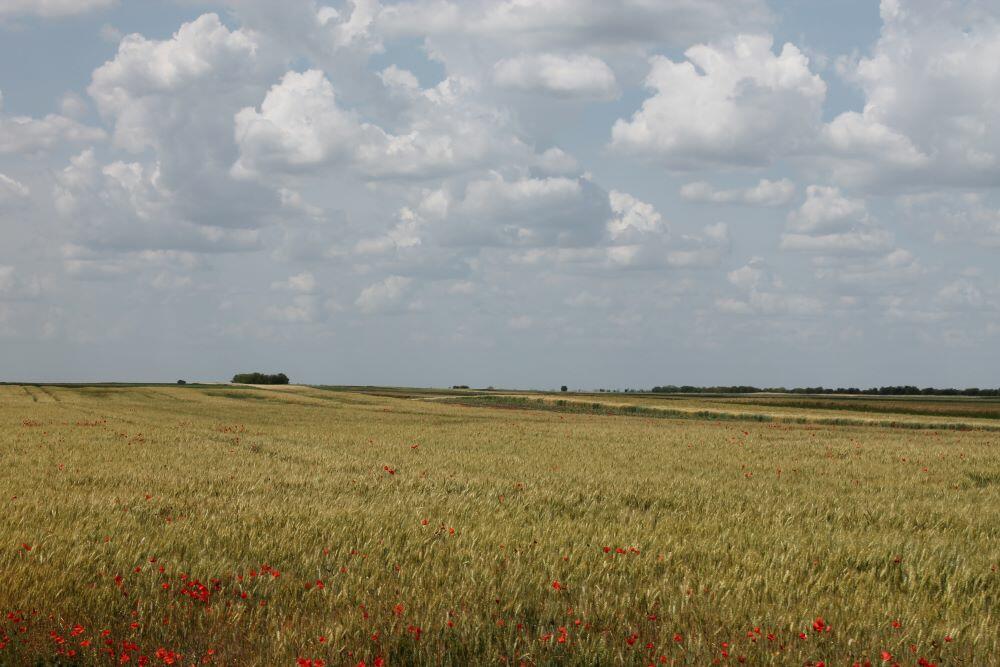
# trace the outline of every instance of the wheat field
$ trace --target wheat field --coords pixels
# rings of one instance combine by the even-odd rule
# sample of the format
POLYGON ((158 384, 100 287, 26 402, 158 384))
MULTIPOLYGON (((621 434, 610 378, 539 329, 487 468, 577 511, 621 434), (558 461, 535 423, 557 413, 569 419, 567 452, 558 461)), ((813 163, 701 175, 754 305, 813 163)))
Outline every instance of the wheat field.
MULTIPOLYGON (((392 395, 315 388, 2 386, 0 398, 0 665, 176 664, 255 665, 704 665, 708 664, 855 665, 1000 665, 1000 432, 943 416, 950 428, 772 421, 699 416, 694 402, 690 416, 519 407, 433 392, 392 395)), ((798 409, 784 401, 781 415, 798 409)))

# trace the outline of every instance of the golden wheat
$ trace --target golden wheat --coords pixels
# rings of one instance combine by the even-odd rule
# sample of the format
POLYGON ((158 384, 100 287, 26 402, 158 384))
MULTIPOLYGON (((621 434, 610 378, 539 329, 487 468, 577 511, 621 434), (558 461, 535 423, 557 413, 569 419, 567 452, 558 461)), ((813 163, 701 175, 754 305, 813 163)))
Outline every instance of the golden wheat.
POLYGON ((877 664, 998 664, 1000 653, 1000 434, 991 432, 659 418, 459 405, 441 401, 297 388, 274 390, 227 387, 6 387, 0 397, 0 664, 434 665, 507 664, 877 664))

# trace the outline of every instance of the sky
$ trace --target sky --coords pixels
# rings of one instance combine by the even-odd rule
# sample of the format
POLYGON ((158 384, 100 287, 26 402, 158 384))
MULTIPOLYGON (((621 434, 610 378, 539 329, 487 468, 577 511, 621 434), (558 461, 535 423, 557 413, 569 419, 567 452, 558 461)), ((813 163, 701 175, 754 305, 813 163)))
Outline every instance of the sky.
POLYGON ((241 371, 283 372, 304 383, 596 389, 675 384, 785 386, 999 386, 1000 373, 1000 4, 986 0, 344 0, 0 0, 0 381, 135 381, 224 380, 241 371))

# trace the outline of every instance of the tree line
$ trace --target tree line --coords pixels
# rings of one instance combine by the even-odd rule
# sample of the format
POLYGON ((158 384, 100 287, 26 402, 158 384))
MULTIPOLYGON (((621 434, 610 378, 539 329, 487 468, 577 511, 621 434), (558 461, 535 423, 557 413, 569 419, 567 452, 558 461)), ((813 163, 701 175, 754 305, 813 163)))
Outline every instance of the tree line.
POLYGON ((907 386, 889 386, 866 388, 846 388, 806 387, 789 389, 784 387, 768 388, 760 388, 752 386, 727 386, 705 387, 665 385, 651 388, 653 393, 763 393, 850 395, 907 396, 961 396, 984 397, 1000 397, 1000 389, 990 389, 970 388, 962 389, 907 386))
POLYGON ((232 382, 242 384, 267 384, 282 385, 289 384, 289 377, 283 373, 273 374, 266 374, 258 372, 244 373, 234 375, 232 382))

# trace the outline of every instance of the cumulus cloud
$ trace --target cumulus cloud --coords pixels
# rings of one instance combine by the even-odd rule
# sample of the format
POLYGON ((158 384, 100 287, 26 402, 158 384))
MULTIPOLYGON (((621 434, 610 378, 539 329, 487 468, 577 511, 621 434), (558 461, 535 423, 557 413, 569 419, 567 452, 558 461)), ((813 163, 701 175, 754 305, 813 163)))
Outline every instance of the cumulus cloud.
POLYGON ((0 19, 6 16, 33 16, 47 18, 56 18, 77 15, 99 10, 108 9, 118 4, 118 0, 0 0, 0 19))
POLYGON ((105 165, 100 164, 93 150, 87 150, 72 158, 67 166, 57 174, 53 194, 53 202, 57 213, 69 224, 68 231, 76 244, 107 250, 115 249, 131 252, 145 250, 176 250, 196 252, 225 252, 259 249, 259 238, 256 230, 204 225, 184 218, 176 203, 176 194, 165 187, 155 166, 151 168, 141 163, 118 161, 105 165))
POLYGON ((396 310, 402 307, 405 299, 409 294, 413 282, 412 278, 395 275, 391 275, 381 281, 364 288, 356 299, 355 304, 363 314, 372 314, 396 310))
POLYGON ((382 81, 401 96, 406 126, 399 132, 389 132, 372 122, 363 122, 355 113, 338 105, 333 86, 321 70, 310 70, 303 73, 289 72, 267 94, 260 108, 245 108, 236 115, 236 140, 241 154, 233 169, 234 176, 247 178, 270 172, 286 173, 310 167, 339 165, 352 168, 368 179, 405 178, 426 180, 513 156, 529 158, 532 152, 505 127, 506 118, 474 101, 475 84, 468 80, 448 78, 432 88, 422 89, 412 87, 413 81, 398 69, 389 76, 383 71, 382 81))
POLYGON ((449 205, 447 217, 439 224, 441 241, 450 245, 521 246, 576 246, 595 243, 603 236, 605 222, 611 217, 607 195, 587 179, 557 176, 537 178, 526 177, 509 179, 498 175, 469 182, 461 196, 449 205))
POLYGON ((774 273, 769 265, 761 257, 755 257, 742 267, 729 272, 727 276, 729 283, 745 293, 741 298, 721 298, 716 300, 716 308, 722 313, 745 315, 791 315, 795 316, 814 315, 821 313, 823 309, 822 301, 812 296, 788 292, 780 279, 774 273))
POLYGON ((27 155, 47 152, 58 148, 65 144, 78 143, 91 143, 103 141, 107 134, 99 128, 89 127, 65 116, 54 114, 49 114, 41 118, 19 115, 11 115, 3 113, 4 99, 0 90, 0 155, 5 154, 27 155))
POLYGON ((728 224, 719 222, 705 226, 699 234, 691 234, 683 235, 676 241, 680 248, 669 252, 667 258, 669 266, 677 268, 712 268, 718 266, 730 249, 731 241, 728 224))
POLYGON ((611 147, 620 152, 642 156, 678 169, 715 165, 761 165, 770 163, 777 157, 800 151, 813 143, 827 87, 820 77, 810 71, 809 60, 794 44, 786 43, 777 55, 772 52, 773 40, 767 35, 741 35, 728 42, 694 46, 685 51, 686 62, 675 62, 663 56, 653 56, 646 84, 654 93, 629 120, 619 119, 612 129, 611 147))
POLYGON ((547 53, 539 53, 500 60, 494 67, 494 81, 501 87, 529 93, 540 93, 559 97, 598 100, 611 100, 617 95, 617 86, 614 73, 604 61, 593 56, 583 54, 566 56, 547 53))
POLYGON ((759 0, 746 0, 655 3, 644 0, 471 0, 459 2, 444 0, 412 0, 384 6, 377 20, 388 34, 417 34, 431 36, 433 50, 449 60, 460 52, 466 53, 477 43, 512 44, 521 50, 592 48, 619 50, 668 45, 681 46, 721 33, 732 33, 739 27, 763 27, 771 22, 772 17, 765 3, 759 0))
POLYGON ((807 188, 805 201, 800 208, 788 213, 787 232, 782 235, 780 247, 785 250, 835 255, 840 254, 859 254, 884 252, 891 246, 893 239, 892 234, 876 225, 862 200, 846 198, 837 187, 812 185, 807 188))
POLYGON ((651 204, 639 200, 627 193, 612 190, 609 194, 609 202, 612 210, 615 215, 607 224, 607 230, 613 240, 625 238, 632 233, 662 232, 666 230, 666 224, 661 215, 651 204))
POLYGON ((30 190, 28 187, 14 179, 0 172, 0 213, 6 208, 9 208, 21 203, 30 196, 30 190))
POLYGON ((995 182, 1000 170, 1000 131, 995 122, 995 93, 1000 84, 1000 5, 984 0, 956 3, 942 3, 929 0, 883 0, 881 10, 883 25, 881 35, 869 56, 839 63, 844 78, 860 87, 866 97, 863 111, 842 113, 823 130, 826 143, 839 160, 834 163, 835 175, 841 182, 865 186, 945 183, 967 185, 995 182))
POLYGON ((546 150, 535 158, 534 166, 540 171, 545 174, 552 175, 567 175, 579 173, 579 163, 574 157, 558 147, 553 147, 546 150))
POLYGON ((788 227, 791 231, 805 233, 816 233, 847 230, 860 224, 865 226, 870 222, 865 203, 858 199, 849 199, 843 196, 839 188, 832 187, 812 185, 807 188, 806 199, 799 209, 788 214, 788 227))
POLYGON ((885 253, 872 256, 819 257, 814 260, 816 278, 822 282, 849 286, 854 290, 860 289, 877 292, 891 285, 911 284, 926 273, 916 256, 908 250, 898 248, 885 253))
POLYGON ((916 229, 926 232, 936 243, 966 243, 991 248, 1000 247, 1000 203, 986 193, 973 191, 931 191, 897 197, 896 203, 902 219, 916 229))
POLYGON ((292 291, 292 292, 311 293, 315 291, 317 286, 316 280, 313 274, 309 272, 304 272, 290 276, 287 280, 272 282, 272 289, 292 291))
POLYGON ((937 291, 936 300, 947 308, 962 309, 966 308, 977 309, 982 307, 986 300, 980 288, 975 284, 967 279, 959 279, 943 286, 937 291))
POLYGON ((143 157, 142 168, 147 174, 156 174, 155 190, 169 203, 169 213, 183 221, 207 227, 256 227, 281 207, 278 190, 233 181, 228 171, 237 157, 233 136, 233 115, 260 95, 261 83, 276 70, 276 54, 261 52, 255 35, 243 29, 228 29, 215 14, 205 14, 183 25, 168 39, 154 40, 135 34, 123 38, 114 57, 94 71, 88 90, 102 116, 113 126, 113 146, 143 157))
POLYGON ((253 108, 244 108, 235 116, 235 129, 236 141, 240 148, 240 158, 233 168, 234 175, 243 176, 255 173, 258 169, 278 166, 292 169, 313 166, 336 160, 346 160, 352 158, 360 139, 361 126, 352 113, 339 109, 333 87, 320 70, 310 70, 303 73, 289 72, 266 95, 259 111, 253 108))
POLYGON ((421 232, 425 222, 421 215, 408 207, 404 207, 398 214, 398 223, 381 236, 362 238, 355 246, 355 252, 360 255, 381 254, 417 247, 422 244, 421 232))
POLYGON ((95 70, 88 91, 102 114, 115 123, 114 141, 117 146, 135 152, 162 144, 164 131, 193 111, 206 115, 210 108, 207 97, 217 96, 246 80, 254 68, 257 50, 254 38, 242 30, 230 31, 215 14, 205 14, 191 22, 183 24, 170 40, 150 40, 139 34, 127 35, 119 45, 116 57, 95 70))
POLYGON ((265 316, 272 321, 290 324, 306 324, 314 322, 322 311, 318 300, 315 296, 307 294, 298 294, 292 298, 291 303, 281 306, 271 306, 266 309, 265 316))
POLYGON ((782 206, 789 203, 794 197, 796 190, 795 185, 788 177, 774 181, 762 178, 755 186, 745 188, 729 189, 722 190, 714 188, 711 184, 701 181, 685 184, 680 190, 681 197, 688 201, 719 204, 739 204, 755 206, 771 207, 782 206))

